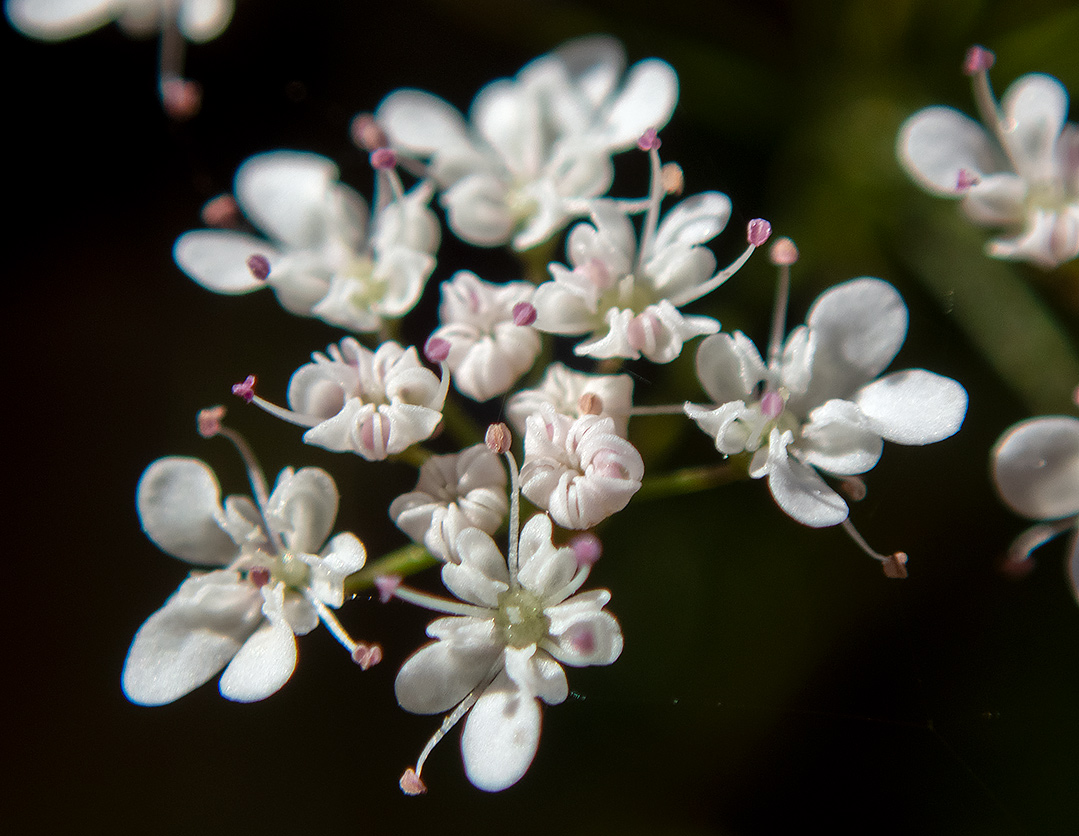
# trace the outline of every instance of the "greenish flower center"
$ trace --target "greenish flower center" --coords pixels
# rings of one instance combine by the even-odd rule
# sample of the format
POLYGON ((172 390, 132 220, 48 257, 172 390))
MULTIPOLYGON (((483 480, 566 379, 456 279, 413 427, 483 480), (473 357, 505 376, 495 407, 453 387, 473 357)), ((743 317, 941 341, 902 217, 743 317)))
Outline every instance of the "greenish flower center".
POLYGON ((345 274, 352 282, 352 289, 349 295, 349 302, 358 309, 368 310, 383 299, 388 288, 388 281, 374 277, 374 264, 371 259, 362 255, 351 262, 345 274))
POLYGON ((308 585, 310 570, 309 566, 292 553, 287 551, 274 557, 270 571, 273 579, 282 582, 290 588, 300 589, 308 585))
POLYGON ((547 636, 551 621, 544 613, 544 608, 541 600, 525 588, 509 589, 498 597, 498 608, 494 620, 496 628, 505 644, 517 648, 523 648, 537 643, 547 636))

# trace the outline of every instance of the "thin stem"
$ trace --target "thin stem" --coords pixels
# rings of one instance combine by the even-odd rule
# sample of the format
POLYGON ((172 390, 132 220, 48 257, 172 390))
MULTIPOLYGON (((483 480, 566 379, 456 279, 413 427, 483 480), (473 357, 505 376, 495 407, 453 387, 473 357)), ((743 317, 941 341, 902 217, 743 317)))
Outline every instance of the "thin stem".
POLYGON ((520 518, 520 484, 518 468, 511 452, 507 451, 505 456, 510 474, 510 500, 509 533, 507 563, 510 573, 511 587, 516 587, 519 564, 518 546, 520 518))
POLYGON ((161 9, 162 21, 161 38, 159 44, 158 78, 161 95, 164 96, 164 85, 169 81, 182 80, 186 48, 186 42, 180 31, 178 22, 179 2, 169 2, 161 9))
POLYGON ((348 650, 350 654, 355 652, 358 645, 349 635, 329 607, 309 590, 305 590, 305 597, 315 607, 322 622, 338 642, 348 650))
POLYGON ((252 449, 243 436, 230 428, 221 425, 217 434, 227 439, 236 449, 244 464, 264 529, 278 553, 282 553, 286 550, 280 534, 271 526, 267 517, 267 513, 269 494, 267 483, 261 467, 252 449))
POLYGON ((973 94, 979 114, 983 122, 996 139, 1011 163, 1013 170, 1019 171, 1008 143, 1008 132, 1010 128, 992 90, 988 70, 984 70, 971 77, 973 94))
POLYGON ((424 547, 418 544, 410 543, 368 564, 361 570, 348 576, 344 582, 345 597, 351 597, 363 591, 374 588, 376 577, 388 575, 408 576, 440 563, 424 547))
POLYGON ((786 319, 789 295, 790 275, 790 266, 782 263, 778 268, 778 276, 770 337, 769 341, 767 365, 772 370, 778 368, 785 333, 786 319))
POLYGON ((706 491, 719 486, 736 482, 747 478, 745 467, 740 460, 731 459, 725 464, 680 469, 669 473, 644 479, 641 488, 634 497, 634 502, 648 501, 706 491))
POLYGON ((653 148, 649 152, 651 175, 650 191, 641 240, 636 261, 635 272, 639 272, 642 264, 650 251, 658 223, 658 215, 664 192, 661 173, 661 161, 657 150, 653 148))
POLYGON ((401 600, 424 608, 433 611, 450 615, 483 618, 491 618, 491 610, 457 601, 443 598, 418 591, 410 588, 399 586, 393 592, 393 596, 401 600))

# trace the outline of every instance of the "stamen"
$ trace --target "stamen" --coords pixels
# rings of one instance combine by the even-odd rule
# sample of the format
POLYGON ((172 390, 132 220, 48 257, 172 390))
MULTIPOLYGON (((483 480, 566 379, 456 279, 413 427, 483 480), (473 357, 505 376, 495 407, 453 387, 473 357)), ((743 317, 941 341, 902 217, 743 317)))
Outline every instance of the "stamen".
POLYGON ((485 443, 487 447, 497 454, 503 454, 509 452, 512 442, 512 435, 507 425, 503 423, 490 424, 485 435, 485 443))
POLYGON ((995 54, 981 46, 975 45, 970 48, 966 54, 963 64, 963 72, 968 76, 974 76, 980 73, 988 71, 995 64, 995 54))
MULTIPOLYGON (((401 790, 410 796, 426 792, 426 786, 421 779, 422 768, 427 758, 438 743, 474 705, 476 701, 497 674, 493 674, 478 685, 448 716, 447 714, 439 728, 426 744, 419 757, 415 768, 406 770, 400 781, 401 790)), ((500 669, 502 664, 500 659, 498 664, 500 669)))
POLYGON ((778 276, 769 343, 767 364, 770 369, 774 370, 778 368, 782 350, 789 297, 790 275, 790 265, 797 262, 798 252, 794 242, 787 238, 778 239, 771 249, 770 258, 777 267, 778 276))
POLYGON ((1013 579, 1019 579, 1027 575, 1034 567, 1035 562, 1032 556, 1034 551, 1071 527, 1074 523, 1074 517, 1062 520, 1036 525, 1026 530, 1013 541, 1000 568, 1005 575, 1013 579))
POLYGON ((646 129, 637 142, 637 147, 642 151, 648 151, 657 150, 661 147, 661 142, 659 138, 658 133, 655 128, 651 128, 646 129))
POLYGON ((537 309, 529 302, 522 301, 517 303, 513 306, 512 313, 514 324, 518 326, 531 326, 536 321, 537 315, 537 309))
POLYGON ((785 404, 784 400, 781 394, 774 390, 766 390, 762 396, 760 402, 760 408, 763 415, 769 419, 773 419, 779 416, 783 411, 785 404))
POLYGON ((761 218, 757 218, 750 221, 747 226, 747 238, 749 243, 755 247, 760 246, 767 241, 771 234, 771 224, 766 220, 761 218))
MULTIPOLYGON (((672 405, 638 406, 629 409, 627 413, 631 416, 679 415, 684 414, 684 404, 672 405)), ((620 411, 612 410, 612 414, 620 414, 620 411)))
POLYGON ((591 567, 598 561, 602 554, 602 544, 597 535, 591 532, 583 532, 571 538, 569 545, 574 551, 578 567, 591 567))
POLYGON ((263 568, 256 568, 249 571, 248 576, 248 580, 255 586, 259 588, 266 585, 271 580, 271 573, 269 569, 263 568))
POLYGON ((839 483, 838 487, 850 502, 859 502, 863 500, 867 494, 867 486, 862 478, 855 476, 849 476, 842 479, 839 483))
POLYGON ((580 398, 578 402, 578 411, 580 415, 598 415, 602 414, 603 408, 603 402, 599 395, 592 392, 585 392, 580 398))
POLYGON ((226 413, 226 407, 219 405, 213 407, 207 408, 200 411, 197 416, 197 425, 200 436, 207 439, 211 438, 219 433, 222 428, 221 422, 226 413))
POLYGON ((231 393, 241 398, 247 403, 251 403, 256 397, 254 390, 257 380, 254 375, 248 375, 243 382, 235 384, 231 387, 231 393))
POLYGON ((771 233, 771 224, 767 221, 759 218, 750 221, 747 227, 747 235, 748 245, 745 251, 732 263, 694 291, 694 299, 699 298, 716 289, 730 278, 744 265, 756 248, 767 240, 771 233))
POLYGON ((388 146, 390 142, 388 137, 376 121, 373 115, 369 113, 361 113, 354 118, 350 125, 350 135, 355 144, 365 151, 371 151, 388 146))
POLYGON ((406 769, 399 781, 399 785, 403 793, 410 796, 414 796, 427 793, 427 787, 414 770, 412 767, 406 769))
POLYGON ((392 595, 400 600, 419 606, 432 611, 451 615, 487 618, 491 618, 491 610, 489 609, 424 593, 398 584, 392 591, 392 595))
POLYGON ((634 270, 639 271, 645 259, 650 255, 652 243, 656 233, 660 205, 665 194, 665 189, 662 176, 662 168, 658 150, 661 143, 655 130, 650 128, 642 135, 637 146, 649 153, 650 163, 650 189, 643 229, 634 270))
POLYGON ((241 214, 238 204, 232 195, 226 193, 218 196, 205 203, 200 212, 200 217, 206 225, 215 228, 236 228, 240 226, 241 214))
POLYGON ((451 349, 451 345, 449 341, 445 339, 437 337, 429 338, 424 348, 424 354, 427 360, 434 364, 439 364, 444 363, 451 349))
POLYGON ((787 237, 779 237, 773 244, 769 251, 769 258, 773 265, 780 266, 789 266, 795 264, 799 257, 799 252, 793 241, 787 237))
POLYGON ((511 588, 516 586, 519 566, 520 501, 520 481, 518 469, 512 453, 507 449, 504 453, 510 475, 510 501, 509 534, 507 564, 510 574, 511 588))
POLYGON ((890 578, 901 579, 908 577, 906 566, 909 557, 903 552, 899 552, 889 555, 884 555, 872 549, 848 519, 841 522, 844 529, 851 538, 867 555, 880 562, 885 575, 890 578))
MULTIPOLYGON (((325 419, 315 416, 310 416, 280 407, 252 393, 250 400, 243 394, 236 392, 249 402, 254 404, 264 411, 278 418, 294 425, 310 429, 320 423, 325 419)), ((240 387, 244 384, 236 384, 240 387)))
POLYGON ((201 108, 202 96, 201 86, 197 82, 176 76, 161 79, 159 87, 163 108, 168 116, 175 121, 180 122, 186 121, 194 117, 201 108))
POLYGON ((368 670, 382 661, 383 655, 381 646, 377 644, 368 645, 361 643, 357 643, 357 647, 351 654, 353 661, 364 671, 368 670))
POLYGON ((369 158, 372 168, 380 171, 393 169, 397 163, 397 155, 391 148, 385 147, 379 147, 372 151, 369 158))
POLYGON ((378 591, 381 603, 386 603, 393 598, 396 591, 404 579, 399 575, 378 575, 374 580, 374 585, 378 591))
POLYGON ((677 163, 667 163, 662 166, 661 173, 661 181, 666 194, 677 196, 682 194, 684 187, 684 176, 682 168, 677 163))
MULTIPOLYGON (((348 650, 355 660, 355 655, 360 645, 351 637, 340 623, 331 609, 308 588, 304 588, 304 596, 315 608, 321 621, 338 642, 348 650)), ((381 650, 378 657, 381 658, 381 650)))
POLYGON ((247 259, 246 264, 253 277, 260 281, 267 281, 271 270, 271 265, 268 259, 264 255, 258 254, 254 254, 247 259))

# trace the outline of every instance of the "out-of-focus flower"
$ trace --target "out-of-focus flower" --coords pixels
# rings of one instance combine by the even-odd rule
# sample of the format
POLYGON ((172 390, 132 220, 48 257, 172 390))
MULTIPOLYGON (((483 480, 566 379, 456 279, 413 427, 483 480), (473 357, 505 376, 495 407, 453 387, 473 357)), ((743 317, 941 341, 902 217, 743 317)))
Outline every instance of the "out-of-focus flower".
POLYGON ((574 418, 589 414, 612 418, 615 433, 624 438, 627 434, 629 415, 632 404, 633 380, 628 374, 596 375, 576 372, 557 361, 549 365, 538 388, 520 391, 512 395, 507 405, 507 415, 514 428, 523 435, 526 431, 526 419, 548 403, 557 412, 574 418))
POLYGON ((85 34, 115 20, 128 33, 135 36, 149 35, 168 26, 174 21, 185 38, 194 42, 204 42, 217 37, 228 26, 234 11, 234 0, 6 0, 5 12, 13 26, 25 35, 48 41, 63 40, 85 34))
POLYGON ((458 534, 467 527, 474 527, 492 535, 502 523, 508 510, 505 470, 495 454, 485 444, 477 444, 457 454, 432 456, 421 467, 418 481, 414 490, 395 499, 388 510, 397 526, 416 542, 421 543, 436 557, 445 561, 458 562, 453 549, 458 534))
POLYGON ((448 615, 429 624, 427 634, 436 640, 420 649, 405 662, 394 683, 398 702, 407 711, 422 714, 451 713, 424 750, 415 768, 407 771, 400 784, 410 795, 426 791, 420 776, 425 758, 449 729, 467 713, 461 743, 466 775, 475 786, 488 792, 500 791, 516 783, 527 771, 538 747, 541 723, 540 700, 552 706, 567 699, 568 686, 563 666, 611 665, 619 656, 624 642, 617 620, 603 609, 611 596, 605 589, 575 594, 588 576, 591 561, 578 561, 574 548, 553 546, 551 520, 539 513, 527 522, 516 541, 516 520, 511 525, 509 556, 504 558, 490 536, 474 527, 459 533, 456 548, 460 564, 447 563, 442 570, 443 583, 460 601, 445 600, 396 586, 393 595, 448 615))
POLYGON ((381 460, 429 437, 439 424, 449 382, 449 373, 443 368, 442 380, 421 364, 414 347, 404 348, 394 342, 385 342, 374 353, 349 337, 327 348, 327 354, 313 353, 313 360, 296 371, 290 379, 287 396, 291 410, 283 409, 253 394, 244 396, 272 414, 292 423, 309 428, 303 437, 304 442, 339 452, 353 452, 370 461, 381 460))
POLYGON ((967 70, 974 83, 975 96, 985 128, 952 107, 936 106, 918 111, 902 125, 897 149, 900 162, 917 183, 935 195, 961 199, 961 208, 976 225, 1009 228, 1018 234, 992 239, 986 250, 993 257, 1028 261, 1048 270, 1079 255, 1079 126, 1068 122, 1068 92, 1056 78, 1042 74, 1023 75, 1006 92, 1000 105, 994 100, 987 78, 993 55, 976 46, 968 55, 967 70))
POLYGON ((685 404, 685 413, 715 440, 717 450, 728 456, 745 451, 753 453, 748 473, 754 478, 766 477, 772 495, 785 513, 807 526, 820 527, 842 524, 848 517, 847 503, 816 472, 843 477, 865 473, 879 461, 885 439, 905 445, 922 445, 946 439, 958 430, 966 414, 967 396, 962 386, 952 379, 919 369, 896 372, 877 378, 896 355, 905 338, 908 324, 907 308, 893 286, 876 278, 859 278, 831 288, 817 299, 807 317, 807 324, 793 330, 781 347, 775 346, 767 366, 751 341, 740 332, 713 335, 701 344, 697 357, 698 377, 716 407, 685 404))
POLYGON ((441 285, 440 326, 432 333, 431 339, 444 339, 450 345, 446 363, 452 374, 453 385, 463 394, 478 402, 506 393, 520 377, 531 368, 541 348, 540 336, 530 323, 535 313, 529 301, 535 288, 529 282, 511 282, 500 284, 485 282, 469 271, 460 271, 441 285))
POLYGON ((197 458, 167 457, 150 464, 140 480, 137 492, 138 513, 146 534, 165 552, 200 567, 213 567, 211 572, 193 573, 137 633, 126 658, 123 674, 123 691, 132 702, 148 705, 168 704, 195 689, 224 669, 220 682, 221 695, 239 702, 259 701, 277 691, 291 676, 296 663, 295 635, 306 635, 322 620, 354 657, 369 664, 380 658, 365 655, 375 648, 357 644, 345 633, 330 610, 343 604, 343 580, 365 564, 365 546, 351 533, 337 534, 323 547, 336 518, 338 494, 331 476, 319 468, 285 469, 267 498, 261 472, 253 471, 256 502, 245 496, 229 496, 222 507, 220 487, 211 469, 197 458))
POLYGON ((526 419, 525 456, 521 471, 522 493, 536 505, 548 511, 554 521, 565 528, 578 529, 590 528, 625 507, 640 487, 644 472, 643 460, 634 446, 616 433, 612 418, 587 414, 575 419, 557 412, 549 405, 545 405, 526 419))
MULTIPOLYGON (((296 151, 276 151, 251 157, 238 169, 235 180, 236 200, 249 220, 267 235, 266 239, 233 230, 198 230, 181 235, 174 248, 174 258, 183 271, 205 288, 224 294, 241 294, 271 287, 284 307, 294 314, 318 317, 330 323, 359 332, 377 331, 386 319, 400 318, 415 306, 435 265, 434 253, 439 243, 438 221, 427 205, 433 192, 429 183, 421 183, 405 195, 396 181, 388 185, 396 197, 377 207, 369 230, 366 204, 357 192, 337 180, 339 170, 327 157, 296 151)), ((397 178, 393 171, 379 170, 381 179, 397 178)))
POLYGON ((1012 510, 1039 523, 1022 534, 1011 546, 1007 568, 1014 572, 1027 568, 1032 551, 1064 531, 1075 528, 1069 548, 1068 571, 1073 592, 1079 601, 1079 464, 1079 419, 1068 416, 1048 416, 1023 421, 1008 429, 993 448, 991 459, 993 480, 1002 499, 1012 510))
POLYGON ((631 148, 644 130, 664 127, 677 101, 677 76, 666 62, 651 58, 636 64, 622 78, 626 60, 620 43, 606 36, 574 40, 526 65, 515 78, 489 83, 474 99, 467 122, 456 109, 438 97, 413 89, 395 91, 377 108, 376 119, 398 152, 430 160, 430 173, 444 190, 442 198, 450 226, 461 239, 482 246, 496 246, 511 242, 514 248, 523 251, 546 241, 581 211, 581 202, 607 193, 613 178, 611 154, 631 148))

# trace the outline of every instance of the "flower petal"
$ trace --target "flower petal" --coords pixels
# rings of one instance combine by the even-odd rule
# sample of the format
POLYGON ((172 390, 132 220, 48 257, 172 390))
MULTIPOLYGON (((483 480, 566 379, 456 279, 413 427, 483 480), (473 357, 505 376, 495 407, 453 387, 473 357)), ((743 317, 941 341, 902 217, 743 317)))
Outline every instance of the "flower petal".
POLYGON ((559 704, 568 697, 568 683, 563 668, 549 653, 533 644, 523 648, 507 647, 505 651, 505 670, 510 679, 524 692, 550 705, 559 704))
POLYGON ((690 247, 708 242, 722 231, 730 216, 732 206, 728 197, 721 193, 712 191, 697 194, 683 200, 667 213, 659 225, 647 258, 671 247, 690 247))
POLYGON ((413 89, 402 89, 390 94, 379 106, 376 112, 376 120, 387 134, 395 146, 416 154, 427 156, 446 149, 447 145, 468 144, 466 124, 459 111, 440 98, 425 92, 413 89))
POLYGON ((220 487, 212 470, 201 460, 183 457, 166 457, 153 462, 141 476, 137 489, 137 508, 143 528, 149 538, 166 553, 191 563, 213 566, 224 566, 238 555, 238 547, 225 531, 225 513, 221 506, 220 487))
POLYGON ((1034 519, 1054 519, 1067 517, 1079 513, 1079 419, 1068 416, 1050 416, 1020 422, 1009 429, 997 443, 992 452, 992 467, 994 481, 1005 503, 1018 513, 1034 519))
POLYGON ((1068 94, 1061 82, 1051 76, 1040 74, 1030 74, 1021 77, 1009 87, 1000 104, 1010 127, 1003 134, 1018 173, 1030 182, 1051 181, 1056 175, 1056 144, 1068 115, 1068 94))
POLYGON ((338 169, 331 160, 316 154, 283 150, 256 155, 246 160, 236 172, 234 187, 238 202, 252 222, 273 239, 293 248, 300 249, 314 245, 324 232, 322 223, 338 169))
POLYGON ((857 405, 848 401, 831 400, 813 410, 798 442, 799 456, 806 463, 830 473, 845 475, 861 474, 875 466, 881 456, 883 443, 880 432, 875 429, 857 405))
MULTIPOLYGON (((610 614, 600 609, 609 595, 595 599, 599 606, 581 607, 574 605, 580 595, 569 599, 564 604, 551 608, 546 611, 551 620, 549 632, 550 640, 543 645, 554 657, 565 664, 573 666, 604 665, 612 664, 619 656, 623 647, 623 637, 617 620, 610 614)), ((596 590, 603 593, 607 590, 596 590)))
POLYGON ((678 98, 678 78, 673 68, 664 61, 657 59, 647 59, 632 66, 622 87, 607 112, 599 136, 609 149, 617 151, 631 149, 647 128, 661 129, 666 125, 673 111, 678 98))
POLYGON ((190 278, 211 291, 226 294, 244 294, 269 286, 268 282, 255 278, 246 263, 253 254, 263 256, 270 262, 272 274, 274 262, 281 257, 278 250, 261 238, 237 232, 218 230, 198 230, 186 233, 178 238, 173 249, 173 257, 177 264, 190 278))
POLYGON ((295 636, 283 618, 275 621, 266 620, 244 644, 223 673, 219 685, 222 696, 237 702, 254 702, 264 699, 279 690, 288 680, 294 671, 297 657, 295 636))
POLYGON ((220 35, 228 25, 234 12, 234 0, 183 0, 179 7, 178 25, 185 38, 194 42, 206 42, 220 35))
POLYGON ((920 369, 915 369, 889 374, 865 386, 856 394, 854 401, 869 420, 871 428, 889 441, 909 445, 922 445, 946 439, 959 430, 966 413, 968 400, 966 390, 955 380, 920 369))
POLYGON ((790 441, 790 432, 784 432, 781 437, 778 430, 773 430, 769 442, 767 464, 768 485, 773 497, 782 510, 798 522, 814 528, 837 525, 848 517, 848 507, 839 495, 829 487, 813 469, 790 455, 786 448, 790 441))
POLYGON ((748 401, 760 381, 768 379, 768 372, 755 346, 740 330, 732 335, 721 333, 706 337, 699 346, 696 359, 696 367, 699 380, 714 404, 721 405, 736 401, 748 401))
POLYGON ((481 790, 495 792, 503 790, 516 783, 527 771, 538 748, 541 725, 541 712, 538 701, 520 690, 503 671, 485 691, 472 709, 465 723, 461 744, 466 774, 472 784, 481 790))
MULTIPOLYGON (((395 679, 395 692, 398 703, 404 710, 419 714, 430 714, 448 711, 459 703, 489 676, 492 668, 502 651, 502 646, 492 640, 475 644, 465 644, 450 640, 428 643, 406 660, 395 679)), ((485 624, 494 625, 489 619, 485 624)))
POLYGON ((76 37, 89 32, 114 19, 120 11, 115 0, 9 0, 5 5, 5 12, 12 25, 23 34, 43 40, 56 41, 76 37))
POLYGON ((509 577, 505 559, 489 535, 477 528, 467 528, 458 535, 456 543, 456 553, 460 560, 458 564, 448 563, 442 568, 442 581, 450 591, 461 600, 477 605, 494 609, 498 604, 498 597, 509 588, 509 577))
POLYGON ((1004 160, 981 125, 953 108, 941 106, 935 106, 918 111, 905 122, 900 131, 897 147, 898 160, 916 182, 928 191, 941 196, 958 197, 961 193, 958 187, 960 170, 964 170, 978 177, 1004 169, 1004 160))
POLYGON ((327 472, 319 468, 307 467, 297 472, 289 468, 282 470, 267 503, 267 514, 271 526, 280 532, 289 550, 313 554, 319 552, 333 528, 338 508, 338 492, 333 479, 327 472))

